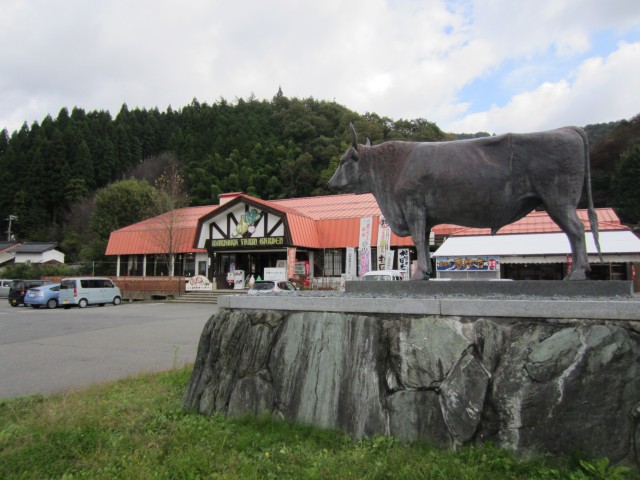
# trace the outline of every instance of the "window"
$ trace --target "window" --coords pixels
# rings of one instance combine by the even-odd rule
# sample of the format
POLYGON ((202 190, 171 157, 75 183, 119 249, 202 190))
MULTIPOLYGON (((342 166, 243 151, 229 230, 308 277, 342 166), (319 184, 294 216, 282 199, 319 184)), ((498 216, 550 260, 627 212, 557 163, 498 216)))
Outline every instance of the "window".
POLYGON ((147 276, 167 276, 169 273, 169 263, 167 259, 168 257, 165 253, 160 255, 147 255, 147 265, 146 272, 147 276))
POLYGON ((128 276, 142 276, 143 272, 143 261, 144 255, 123 255, 120 260, 121 264, 121 275, 128 276))
POLYGON ((176 276, 182 276, 184 271, 184 255, 182 254, 176 254, 174 257, 174 270, 173 275, 176 276))
POLYGON ((184 255, 184 276, 186 277, 190 277, 195 275, 195 254, 191 253, 188 253, 184 255))
POLYGON ((343 267, 343 251, 339 249, 330 249, 324 251, 324 270, 323 275, 327 277, 336 276, 340 276, 344 272, 343 267))
POLYGON ((235 254, 218 254, 217 256, 219 269, 216 274, 220 275, 225 274, 235 270, 236 257, 235 254))
POLYGON ((80 282, 82 288, 91 288, 89 289, 98 288, 105 288, 112 287, 112 283, 108 280, 98 279, 81 279, 80 282))
POLYGON ((206 276, 207 272, 207 262, 205 261, 199 261, 198 264, 198 275, 206 276))

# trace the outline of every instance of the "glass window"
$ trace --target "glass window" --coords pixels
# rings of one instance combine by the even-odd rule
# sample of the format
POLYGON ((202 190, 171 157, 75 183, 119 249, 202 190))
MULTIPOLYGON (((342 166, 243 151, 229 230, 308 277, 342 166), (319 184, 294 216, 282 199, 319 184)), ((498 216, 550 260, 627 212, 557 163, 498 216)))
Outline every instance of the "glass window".
POLYGON ((147 261, 146 276, 167 276, 169 271, 168 267, 169 263, 167 259, 167 255, 163 254, 156 255, 147 255, 147 261))
POLYGON ((328 277, 335 276, 340 276, 343 272, 343 251, 340 249, 330 249, 324 251, 324 276, 328 277))
POLYGON ((198 264, 198 275, 206 276, 207 272, 207 262, 205 261, 199 261, 198 264))
POLYGON ((184 276, 186 277, 190 277, 195 275, 195 254, 191 253, 190 253, 184 255, 184 276))
POLYGON ((143 255, 123 255, 120 260, 121 266, 120 274, 124 276, 142 276, 143 272, 143 255))
POLYGON ((235 254, 218 254, 219 264, 219 269, 218 274, 225 274, 235 269, 235 263, 236 261, 235 254))
POLYGON ((184 255, 182 254, 176 254, 174 257, 174 271, 173 275, 176 276, 182 276, 184 271, 184 255))

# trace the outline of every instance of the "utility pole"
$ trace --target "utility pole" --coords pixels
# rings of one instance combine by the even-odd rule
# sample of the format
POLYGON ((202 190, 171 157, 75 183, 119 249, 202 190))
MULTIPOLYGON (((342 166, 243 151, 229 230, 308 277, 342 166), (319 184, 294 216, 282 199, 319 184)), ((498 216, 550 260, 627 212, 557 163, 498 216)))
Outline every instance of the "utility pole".
POLYGON ((8 223, 7 237, 7 241, 10 242, 12 241, 12 236, 11 231, 12 221, 17 221, 18 219, 18 217, 13 215, 9 215, 8 219, 9 225, 8 223))

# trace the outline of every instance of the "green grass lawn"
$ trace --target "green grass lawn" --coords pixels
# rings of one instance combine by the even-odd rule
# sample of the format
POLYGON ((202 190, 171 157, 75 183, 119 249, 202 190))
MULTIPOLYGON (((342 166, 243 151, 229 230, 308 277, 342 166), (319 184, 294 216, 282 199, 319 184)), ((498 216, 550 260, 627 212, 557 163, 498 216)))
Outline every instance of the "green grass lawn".
POLYGON ((463 448, 455 453, 420 444, 407 445, 390 438, 381 437, 353 440, 342 433, 286 423, 265 417, 230 420, 218 415, 208 417, 183 411, 181 403, 191 368, 149 375, 53 396, 37 396, 0 402, 0 479, 101 478, 145 479, 158 478, 325 479, 393 479, 404 478, 437 479, 538 479, 640 478, 637 470, 609 467, 606 460, 582 461, 578 458, 539 458, 532 460, 517 459, 510 453, 488 445, 463 448))

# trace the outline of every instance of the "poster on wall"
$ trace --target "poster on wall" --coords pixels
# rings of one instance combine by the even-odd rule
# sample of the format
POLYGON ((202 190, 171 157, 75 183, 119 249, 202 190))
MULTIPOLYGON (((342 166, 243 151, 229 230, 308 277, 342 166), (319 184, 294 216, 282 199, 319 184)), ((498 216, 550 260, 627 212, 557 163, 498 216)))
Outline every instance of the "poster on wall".
POLYGON ((436 263, 436 269, 439 271, 495 271, 500 269, 500 258, 498 257, 481 256, 471 257, 464 257, 438 257, 436 263))
POLYGON ((245 287, 245 274, 244 270, 234 270, 233 274, 234 278, 234 289, 244 289, 245 287))
POLYGON ((354 247, 347 247, 346 252, 346 263, 345 274, 354 279, 357 275, 357 267, 356 252, 354 247))
POLYGON ((377 270, 386 270, 388 262, 387 258, 390 254, 390 250, 391 230, 384 216, 380 215, 378 227, 377 250, 377 270))
POLYGON ((404 280, 409 280, 411 275, 410 268, 411 263, 410 262, 410 252, 408 248, 402 248, 398 250, 398 270, 402 271, 404 276, 404 280))
POLYGON ((277 281, 283 281, 287 280, 287 272, 286 268, 279 268, 264 268, 264 280, 277 281))
POLYGON ((296 247, 287 247, 287 278, 290 279, 295 278, 296 268, 296 247))
POLYGON ((371 241, 373 217, 362 217, 360 220, 359 249, 358 259, 359 261, 359 274, 361 278, 366 273, 371 270, 371 241))
POLYGON ((303 285, 309 287, 310 285, 309 277, 310 271, 310 265, 309 261, 295 261, 295 269, 296 279, 303 285))

